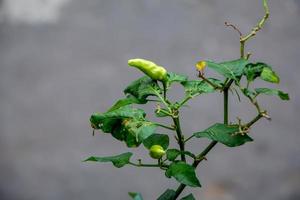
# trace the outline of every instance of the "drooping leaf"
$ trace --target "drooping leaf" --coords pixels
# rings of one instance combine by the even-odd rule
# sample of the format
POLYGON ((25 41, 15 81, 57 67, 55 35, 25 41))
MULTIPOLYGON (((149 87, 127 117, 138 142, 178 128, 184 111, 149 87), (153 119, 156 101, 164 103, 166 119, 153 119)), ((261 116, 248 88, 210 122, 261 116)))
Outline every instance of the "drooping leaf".
POLYGON ((175 191, 171 189, 167 189, 161 196, 159 196, 157 200, 174 200, 174 198, 176 194, 176 193, 175 191))
POLYGON ((169 144, 169 136, 164 134, 160 134, 154 133, 156 134, 153 134, 144 140, 143 141, 144 146, 148 149, 149 149, 154 145, 158 145, 162 146, 162 148, 166 150, 168 148, 169 144))
POLYGON ((217 63, 210 61, 206 61, 207 65, 207 67, 212 69, 214 70, 225 77, 228 78, 236 80, 238 80, 241 76, 245 67, 245 66, 250 62, 244 59, 239 59, 237 60, 227 61, 225 62, 217 63))
POLYGON ((257 94, 253 91, 249 89, 245 88, 243 88, 242 91, 244 95, 253 99, 256 95, 257 94))
POLYGON ((157 125, 153 123, 146 120, 144 115, 146 115, 144 111, 140 109, 136 109, 129 106, 124 106, 105 113, 95 113, 92 115, 90 120, 93 128, 97 129, 101 129, 104 133, 111 133, 113 137, 121 141, 125 141, 128 147, 137 147, 145 139, 154 133, 157 125))
POLYGON ((211 140, 219 142, 227 146, 232 147, 243 145, 244 143, 253 141, 253 139, 246 134, 243 134, 239 133, 239 129, 238 125, 227 125, 219 123, 216 123, 207 129, 203 131, 195 133, 194 132, 195 137, 202 138, 200 137, 205 137, 211 139, 211 140))
POLYGON ((186 196, 181 199, 182 200, 195 200, 194 196, 192 195, 194 194, 190 194, 186 196))
MULTIPOLYGON (((211 85, 205 81, 203 80, 191 80, 183 82, 182 83, 182 84, 185 90, 186 94, 193 95, 195 95, 205 93, 210 93, 215 91, 215 88, 211 85)), ((222 82, 219 80, 211 78, 207 79, 212 82, 212 83, 221 87, 222 82)))
POLYGON ((93 113, 91 117, 90 116, 90 121, 94 129, 101 129, 104 121, 118 119, 132 118, 139 119, 144 119, 145 115, 146 115, 144 111, 140 109, 136 109, 129 106, 124 106, 117 109, 103 113, 93 113))
POLYGON ((84 162, 90 161, 95 162, 112 162, 115 167, 120 168, 124 166, 130 162, 130 159, 132 155, 132 153, 128 152, 126 153, 120 154, 120 155, 104 157, 94 157, 94 156, 87 158, 84 162))
POLYGON ((129 94, 136 98, 141 103, 146 103, 147 101, 147 97, 150 96, 156 96, 156 93, 153 91, 157 91, 158 93, 162 93, 161 92, 157 82, 153 80, 147 76, 145 76, 132 82, 124 91, 125 94, 129 94))
POLYGON ((282 91, 276 89, 264 88, 257 88, 255 89, 256 93, 260 94, 271 95, 276 95, 282 100, 289 100, 289 96, 288 93, 286 93, 282 91))
POLYGON ((184 162, 173 162, 166 171, 166 176, 169 177, 173 177, 180 183, 193 187, 201 187, 200 183, 197 177, 196 178, 195 168, 192 166, 184 162))
POLYGON ((260 76, 262 80, 264 80, 268 82, 275 83, 279 83, 280 81, 280 79, 278 75, 269 67, 264 67, 262 71, 260 76))
POLYGON ((257 63, 251 63, 247 64, 245 68, 244 69, 244 74, 249 82, 253 81, 258 77, 260 77, 261 73, 262 72, 264 67, 268 67, 265 63, 259 62, 257 63))
POLYGON ((143 198, 141 194, 140 193, 136 193, 130 192, 128 193, 130 197, 132 197, 133 200, 143 200, 143 198))

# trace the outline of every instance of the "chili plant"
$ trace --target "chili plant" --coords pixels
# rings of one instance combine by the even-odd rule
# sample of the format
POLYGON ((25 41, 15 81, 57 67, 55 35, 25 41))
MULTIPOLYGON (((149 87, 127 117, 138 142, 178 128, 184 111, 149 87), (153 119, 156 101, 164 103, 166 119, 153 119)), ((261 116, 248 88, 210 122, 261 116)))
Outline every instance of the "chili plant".
MULTIPOLYGON (((240 34, 240 55, 238 59, 221 62, 205 60, 196 63, 197 74, 200 79, 192 80, 185 76, 171 72, 153 62, 139 58, 129 60, 128 65, 136 68, 146 75, 132 82, 124 91, 126 96, 118 101, 104 113, 93 113, 90 119, 91 125, 94 130, 100 130, 105 133, 109 133, 116 139, 124 143, 130 148, 136 148, 141 146, 149 150, 149 155, 154 159, 153 163, 145 163, 140 159, 132 162, 133 153, 129 152, 107 157, 89 157, 84 161, 103 162, 111 162, 117 169, 127 165, 135 167, 151 167, 158 168, 164 171, 167 178, 174 178, 179 184, 178 189, 168 189, 156 199, 161 200, 174 200, 178 198, 186 186, 193 187, 202 187, 196 173, 196 168, 206 157, 216 144, 220 143, 229 147, 237 147, 253 140, 250 136, 250 128, 258 121, 263 118, 270 120, 268 113, 261 106, 258 101, 258 97, 264 95, 274 95, 283 100, 289 100, 288 94, 280 90, 272 88, 255 88, 252 83, 258 79, 275 84, 280 83, 280 78, 270 65, 263 62, 250 60, 251 53, 245 54, 245 44, 261 30, 269 16, 269 11, 267 0, 263 0, 265 15, 249 33, 245 35, 233 24, 226 22, 225 25, 232 28, 240 34), (196 97, 215 92, 223 92, 224 103, 223 122, 215 123, 200 131, 187 136, 183 134, 180 122, 181 117, 180 112, 182 107, 196 97), (253 119, 245 122, 239 118, 233 122, 229 123, 228 99, 229 91, 234 91, 233 94, 245 96, 257 112, 253 119), (155 115, 159 118, 171 118, 172 124, 168 125, 151 121, 147 119, 145 111, 133 106, 137 104, 145 104, 152 102, 156 102, 155 115), (191 152, 184 147, 193 139, 208 138, 211 142, 202 152, 191 152), (184 98, 173 103, 168 97, 168 92, 174 84, 179 84, 184 88, 185 94, 184 98), (169 131, 173 131, 177 134, 175 138, 179 148, 169 146, 170 135, 155 132, 159 126, 169 131), (205 76, 205 70, 212 70, 223 77, 221 80, 205 76)), ((138 200, 143 198, 139 193, 128 193, 132 198, 138 200)), ((193 193, 181 199, 194 199, 193 193)))

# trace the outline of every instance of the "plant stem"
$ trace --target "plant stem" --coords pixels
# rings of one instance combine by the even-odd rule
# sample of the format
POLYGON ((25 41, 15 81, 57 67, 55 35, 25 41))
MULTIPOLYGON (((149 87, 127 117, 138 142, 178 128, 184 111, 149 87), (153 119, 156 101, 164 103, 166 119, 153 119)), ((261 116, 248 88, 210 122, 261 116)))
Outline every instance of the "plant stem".
MULTIPOLYGON (((224 124, 228 124, 228 118, 229 113, 228 112, 228 92, 231 85, 233 81, 234 80, 230 80, 225 86, 223 90, 224 92, 224 124)), ((217 141, 213 141, 196 157, 200 159, 197 159, 195 160, 192 165, 195 168, 203 161, 205 157, 214 147, 218 142, 217 141)), ((178 197, 182 192, 186 186, 187 185, 181 184, 180 185, 177 189, 175 195, 174 200, 176 200, 178 197)))
POLYGON ((162 81, 163 87, 163 95, 165 102, 166 100, 167 86, 167 85, 168 84, 164 81, 163 83, 162 81))
MULTIPOLYGON (((184 137, 183 136, 180 124, 179 117, 179 116, 175 117, 172 118, 175 126, 175 130, 177 134, 178 141, 177 141, 179 145, 180 149, 182 152, 185 151, 184 137)), ((181 154, 181 160, 185 162, 186 162, 185 154, 181 154)))
POLYGON ((256 117, 244 126, 244 127, 249 128, 260 119, 263 117, 262 113, 259 113, 256 117))
POLYGON ((171 130, 176 130, 172 127, 170 127, 159 123, 155 123, 155 125, 165 128, 171 130))
POLYGON ((203 76, 203 75, 200 71, 199 73, 199 77, 209 84, 210 85, 215 89, 217 89, 221 90, 223 88, 218 85, 210 81, 210 80, 203 76))
POLYGON ((189 95, 185 97, 179 104, 178 108, 182 107, 184 104, 194 97, 194 96, 189 95))
POLYGON ((194 135, 192 135, 190 136, 184 140, 184 143, 188 142, 188 141, 194 137, 194 135))
POLYGON ((137 163, 139 164, 130 162, 127 164, 133 165, 131 166, 142 167, 169 167, 167 165, 163 165, 153 164, 145 164, 137 163))
POLYGON ((169 109, 169 105, 166 101, 166 98, 163 98, 160 94, 160 93, 155 90, 155 89, 151 87, 152 90, 160 100, 160 102, 162 102, 168 110, 170 113, 171 111, 170 107, 169 109))
POLYGON ((228 88, 225 88, 224 93, 224 124, 228 124, 228 88))
POLYGON ((245 36, 241 36, 240 39, 240 50, 241 58, 245 58, 245 52, 244 54, 245 44, 247 41, 248 40, 256 35, 258 31, 260 31, 269 17, 270 14, 268 5, 267 0, 263 0, 263 5, 265 13, 264 17, 259 21, 255 27, 253 27, 251 32, 245 36))
MULTIPOLYGON (((254 37, 259 30, 261 30, 269 16, 269 10, 267 2, 267 0, 263 0, 263 4, 265 12, 264 16, 259 22, 252 30, 249 34, 243 37, 242 35, 240 38, 240 56, 241 58, 245 58, 245 44, 250 38, 254 37)), ((234 80, 232 78, 231 80, 227 80, 225 81, 225 85, 223 89, 224 95, 224 124, 228 124, 228 114, 229 116, 228 109, 228 92, 230 87, 234 80)), ((196 168, 199 164, 204 158, 218 142, 217 141, 213 141, 197 156, 199 159, 194 161, 193 166, 196 168)), ((181 184, 180 185, 177 189, 175 195, 174 200, 176 200, 178 196, 179 196, 186 186, 187 185, 181 184)), ((252 125, 262 117, 263 116, 259 111, 259 115, 256 117, 250 122, 246 125, 252 125)), ((253 105, 255 105, 260 112, 260 109, 257 103, 253 105)), ((214 85, 208 82, 210 84, 214 87, 214 85)), ((251 56, 249 54, 247 57, 251 56)), ((198 76, 202 78, 204 77, 198 76)))

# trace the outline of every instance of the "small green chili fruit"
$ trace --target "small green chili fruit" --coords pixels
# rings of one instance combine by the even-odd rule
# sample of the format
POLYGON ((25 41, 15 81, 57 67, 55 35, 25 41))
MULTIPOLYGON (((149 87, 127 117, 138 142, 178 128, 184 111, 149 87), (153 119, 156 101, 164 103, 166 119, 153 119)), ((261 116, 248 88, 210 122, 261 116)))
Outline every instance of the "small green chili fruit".
POLYGON ((166 69, 160 66, 159 66, 152 62, 144 59, 140 59, 139 58, 135 59, 131 59, 128 61, 128 65, 133 67, 137 68, 143 72, 152 79, 155 80, 162 81, 162 82, 166 81, 167 77, 167 73, 166 69))
POLYGON ((151 146, 149 153, 151 157, 155 159, 159 159, 164 155, 165 155, 166 152, 164 150, 162 146, 158 145, 155 145, 151 146))

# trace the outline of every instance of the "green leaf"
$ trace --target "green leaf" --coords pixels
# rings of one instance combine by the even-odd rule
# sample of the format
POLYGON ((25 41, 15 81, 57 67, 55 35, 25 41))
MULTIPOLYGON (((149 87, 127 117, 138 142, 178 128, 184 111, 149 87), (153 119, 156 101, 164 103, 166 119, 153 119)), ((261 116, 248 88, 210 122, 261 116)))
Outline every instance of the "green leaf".
POLYGON ((133 119, 126 122, 127 123, 123 125, 126 127, 124 127, 130 134, 135 135, 138 142, 142 142, 143 140, 147 138, 154 133, 157 126, 157 125, 151 122, 145 121, 137 121, 133 119))
POLYGON ((144 118, 146 114, 143 110, 139 109, 136 109, 129 106, 126 106, 103 113, 93 113, 90 119, 91 125, 92 123, 93 128, 98 129, 102 129, 103 123, 109 119, 111 120, 116 119, 134 118, 139 119, 144 119, 144 118))
POLYGON ((128 192, 129 196, 133 198, 133 200, 143 200, 142 196, 140 195, 142 194, 130 192, 129 193, 128 192))
POLYGON ((244 143, 253 141, 253 139, 246 134, 243 134, 243 135, 239 133, 239 126, 237 125, 227 125, 219 123, 217 123, 205 130, 200 132, 194 133, 195 136, 199 138, 204 137, 211 139, 211 140, 219 142, 227 146, 232 147, 243 145, 244 143))
MULTIPOLYGON (((190 80, 181 83, 183 86, 185 90, 186 94, 193 95, 195 95, 205 93, 210 93, 215 91, 215 88, 206 82, 207 81, 201 80, 190 80)), ((215 84, 220 86, 221 87, 222 82, 219 80, 211 78, 208 79, 208 80, 215 84)))
POLYGON ((154 145, 158 145, 162 146, 162 147, 165 151, 168 148, 169 144, 169 136, 164 134, 159 134, 155 133, 157 134, 153 134, 143 141, 144 146, 148 149, 149 149, 154 145))
POLYGON ((174 198, 176 194, 176 192, 174 190, 168 189, 156 200, 174 200, 174 198))
POLYGON ((214 70, 225 77, 228 78, 232 79, 237 80, 240 78, 243 73, 245 66, 249 63, 247 60, 243 59, 239 59, 237 60, 227 61, 225 62, 217 63, 210 61, 206 61, 207 65, 207 67, 212 69, 214 70))
POLYGON ((260 62, 257 63, 251 63, 247 64, 245 68, 244 69, 244 74, 249 82, 253 81, 262 74, 260 73, 262 72, 264 67, 270 67, 264 63, 260 62))
POLYGON ((170 161, 175 161, 175 160, 180 154, 180 150, 176 149, 168 149, 166 153, 167 159, 170 161))
POLYGON ((249 89, 245 88, 243 88, 242 91, 244 95, 249 97, 253 99, 256 95, 257 94, 253 91, 249 89))
POLYGON ((186 196, 181 199, 182 200, 195 200, 194 196, 192 195, 194 194, 190 194, 186 196))
POLYGON ((178 74, 172 72, 168 72, 167 77, 167 84, 170 85, 174 82, 179 82, 179 83, 183 82, 187 80, 187 76, 178 74))
POLYGON ((133 154, 129 152, 118 155, 106 157, 94 157, 94 156, 87 158, 84 162, 90 161, 95 162, 112 162, 115 167, 120 168, 124 166, 130 162, 130 159, 133 154))
POLYGON ((172 163, 166 171, 166 176, 169 177, 173 177, 180 183, 193 187, 201 187, 200 183, 196 176, 195 169, 194 167, 186 163, 182 162, 174 162, 176 163, 172 163))
POLYGON ((184 154, 190 156, 192 158, 196 158, 196 156, 190 152, 188 151, 181 151, 177 149, 168 149, 166 153, 167 159, 170 161, 175 161, 175 160, 179 155, 184 154))
POLYGON ((106 133, 111 133, 113 137, 121 141, 125 141, 128 147, 137 147, 145 139, 154 133, 157 125, 151 122, 145 120, 145 115, 146 115, 144 111, 140 109, 136 109, 129 106, 124 106, 105 113, 95 113, 91 116, 90 120, 93 128, 96 129, 100 129, 106 133))
POLYGON ((142 104, 146 102, 142 102, 138 100, 138 99, 133 96, 128 96, 127 98, 121 99, 116 102, 107 112, 110 112, 120 108, 121 107, 122 107, 132 104, 142 104))
POLYGON ((278 95, 276 96, 280 97, 281 100, 288 100, 290 99, 288 93, 283 93, 285 92, 276 89, 264 88, 257 88, 255 89, 256 93, 260 94, 271 95, 278 95))
POLYGON ((280 79, 278 75, 269 67, 264 67, 262 71, 260 76, 261 78, 262 79, 268 82, 275 83, 279 83, 280 81, 280 79))
POLYGON ((153 80, 147 76, 145 76, 141 78, 132 82, 124 91, 125 94, 129 94, 136 98, 141 103, 145 103, 148 101, 147 98, 149 96, 156 96, 155 90, 156 91, 159 93, 161 93, 160 89, 157 82, 153 80))

